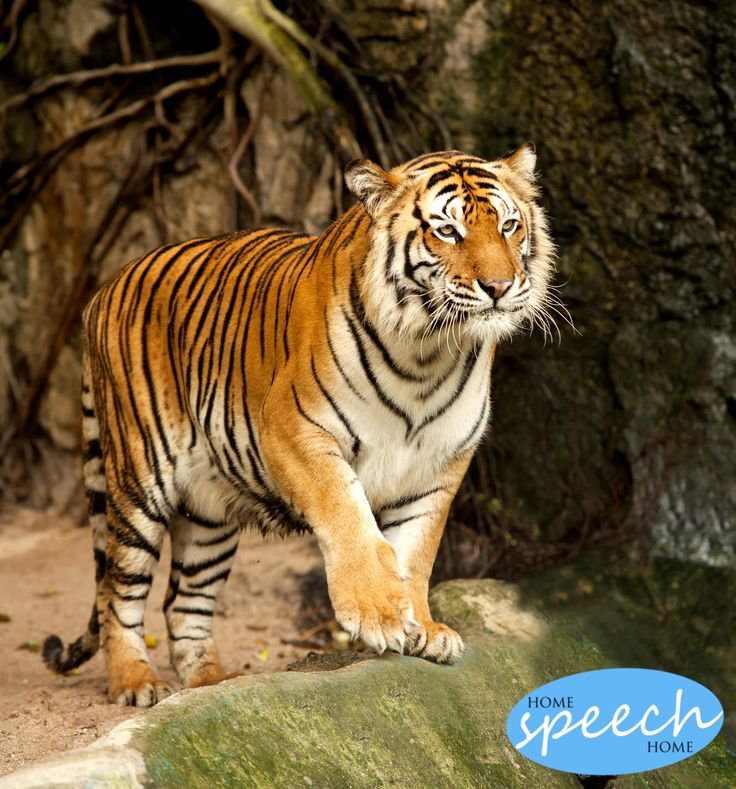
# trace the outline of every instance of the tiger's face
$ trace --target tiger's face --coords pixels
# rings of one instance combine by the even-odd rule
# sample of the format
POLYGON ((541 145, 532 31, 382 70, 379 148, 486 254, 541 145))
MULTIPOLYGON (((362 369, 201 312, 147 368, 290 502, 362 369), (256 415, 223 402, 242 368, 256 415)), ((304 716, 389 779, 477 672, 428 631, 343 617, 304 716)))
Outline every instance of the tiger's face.
POLYGON ((543 211, 535 202, 538 192, 534 184, 535 155, 531 146, 524 146, 507 157, 491 162, 456 151, 425 155, 387 172, 370 162, 360 162, 348 167, 347 181, 373 218, 371 251, 364 299, 372 300, 382 322, 425 337, 428 333, 448 331, 478 339, 507 337, 526 324, 540 322, 544 328, 549 300, 548 285, 552 270, 552 248, 543 211))

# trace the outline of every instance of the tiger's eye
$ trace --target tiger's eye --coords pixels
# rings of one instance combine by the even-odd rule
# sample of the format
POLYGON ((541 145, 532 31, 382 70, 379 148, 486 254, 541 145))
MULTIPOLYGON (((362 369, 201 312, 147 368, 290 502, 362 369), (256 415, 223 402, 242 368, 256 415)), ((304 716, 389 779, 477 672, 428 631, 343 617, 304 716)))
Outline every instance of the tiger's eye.
POLYGON ((519 224, 518 220, 514 219, 507 219, 503 224, 501 228, 504 233, 509 234, 513 233, 515 231, 519 224))
POLYGON ((455 227, 451 224, 445 224, 437 227, 437 231, 440 235, 449 237, 455 234, 455 227))

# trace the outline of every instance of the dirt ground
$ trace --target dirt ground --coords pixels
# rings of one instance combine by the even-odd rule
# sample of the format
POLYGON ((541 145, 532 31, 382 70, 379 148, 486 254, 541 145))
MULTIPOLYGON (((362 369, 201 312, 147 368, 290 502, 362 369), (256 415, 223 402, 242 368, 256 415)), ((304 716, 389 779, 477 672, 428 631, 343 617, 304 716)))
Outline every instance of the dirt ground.
MULTIPOLYGON (((57 676, 46 669, 37 650, 49 633, 57 633, 66 641, 76 638, 86 625, 93 599, 94 577, 90 531, 67 518, 52 517, 36 511, 20 510, 4 514, 0 524, 0 757, 0 776, 58 751, 89 745, 122 721, 142 711, 113 705, 106 701, 103 658, 100 652, 72 676, 57 676)), ((303 598, 300 591, 322 563, 314 538, 268 539, 250 533, 243 534, 236 562, 215 616, 215 633, 226 669, 265 674, 282 670, 290 663, 305 656, 311 647, 284 643, 298 639, 305 620, 297 615, 303 598)), ((168 659, 164 620, 161 609, 168 574, 169 556, 167 544, 155 580, 146 615, 146 633, 158 639, 158 645, 150 651, 164 678, 175 678, 168 659)))

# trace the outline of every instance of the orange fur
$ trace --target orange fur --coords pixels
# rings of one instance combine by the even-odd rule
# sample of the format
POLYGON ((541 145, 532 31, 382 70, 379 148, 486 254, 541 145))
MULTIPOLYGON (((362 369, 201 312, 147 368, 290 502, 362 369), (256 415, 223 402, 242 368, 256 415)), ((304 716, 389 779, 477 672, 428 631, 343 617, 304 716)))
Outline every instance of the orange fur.
POLYGON ((151 704, 168 691, 148 661, 143 640, 143 608, 166 529, 171 531, 173 564, 165 605, 172 662, 186 686, 209 684, 225 677, 211 633, 214 602, 228 575, 241 526, 254 525, 265 531, 313 531, 323 552, 331 600, 341 625, 371 645, 451 663, 462 655, 462 638, 431 617, 427 602, 429 578, 451 503, 490 417, 490 368, 496 344, 541 312, 552 267, 544 214, 534 202, 533 152, 527 148, 493 163, 455 151, 427 155, 387 172, 367 161, 352 163, 345 179, 361 201, 318 237, 266 229, 164 247, 127 266, 94 297, 85 313, 84 403, 86 473, 98 568, 98 601, 85 642, 64 654, 57 639, 44 651, 48 663, 62 669, 86 658, 99 639, 106 653, 110 697, 123 703, 151 704))

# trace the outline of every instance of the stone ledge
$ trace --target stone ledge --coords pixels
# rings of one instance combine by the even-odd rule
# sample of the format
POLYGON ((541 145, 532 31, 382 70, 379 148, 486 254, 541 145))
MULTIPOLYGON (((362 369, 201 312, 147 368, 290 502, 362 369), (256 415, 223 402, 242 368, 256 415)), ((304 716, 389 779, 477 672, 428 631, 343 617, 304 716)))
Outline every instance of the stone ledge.
MULTIPOLYGON (((431 601, 436 616, 462 632, 468 646, 465 659, 455 666, 439 666, 416 658, 388 655, 358 662, 333 671, 294 671, 237 678, 210 688, 182 691, 141 716, 121 724, 94 747, 72 752, 0 779, 2 789, 81 786, 142 786, 149 780, 154 786, 357 787, 395 786, 430 787, 581 787, 576 776, 546 769, 522 757, 505 738, 505 720, 509 710, 526 691, 562 675, 611 665, 599 647, 583 635, 559 626, 539 610, 521 605, 519 587, 494 580, 448 582, 433 589, 431 601)), ((696 757, 663 770, 617 779, 615 787, 729 787, 733 775, 722 770, 727 759, 721 737, 696 757)), ((326 660, 317 655, 315 665, 326 660)))

